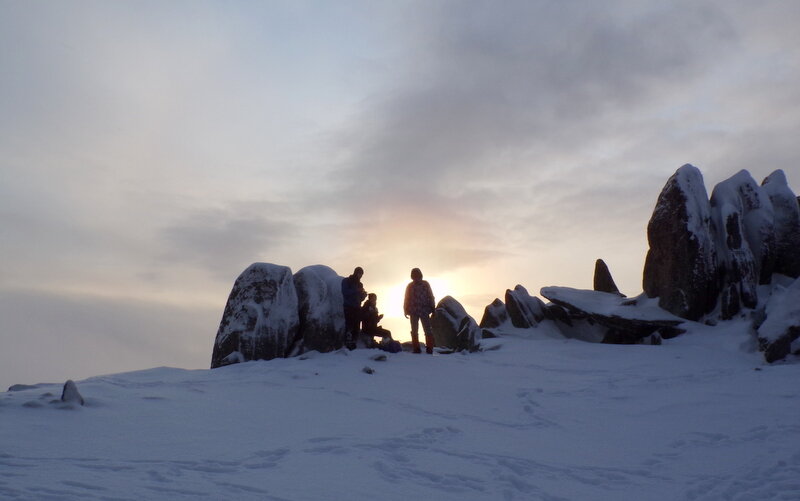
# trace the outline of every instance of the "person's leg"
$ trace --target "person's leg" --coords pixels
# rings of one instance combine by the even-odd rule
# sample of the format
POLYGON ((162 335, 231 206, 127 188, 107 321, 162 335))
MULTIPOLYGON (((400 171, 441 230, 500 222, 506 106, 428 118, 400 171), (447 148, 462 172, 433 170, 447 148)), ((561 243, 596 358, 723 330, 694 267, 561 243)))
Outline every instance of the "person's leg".
POLYGON ((412 314, 410 318, 411 324, 411 333, 413 353, 421 353, 419 342, 418 334, 418 330, 420 317, 413 315, 412 314))
POLYGON ((419 318, 422 322, 423 330, 425 335, 426 353, 431 354, 433 353, 433 348, 435 343, 432 331, 431 321, 429 315, 425 315, 419 318))
POLYGON ((359 323, 359 311, 357 308, 347 307, 344 309, 345 323, 345 342, 349 350, 355 349, 358 337, 359 323))

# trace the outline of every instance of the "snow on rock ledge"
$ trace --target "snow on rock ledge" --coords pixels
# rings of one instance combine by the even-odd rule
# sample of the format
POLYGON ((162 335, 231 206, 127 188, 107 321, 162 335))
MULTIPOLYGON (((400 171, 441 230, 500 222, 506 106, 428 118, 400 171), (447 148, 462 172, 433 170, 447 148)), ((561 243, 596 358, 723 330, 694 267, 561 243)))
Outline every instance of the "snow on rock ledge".
POLYGON ((622 344, 636 343, 653 334, 666 338, 674 337, 684 332, 679 326, 684 320, 664 310, 646 299, 626 299, 618 294, 589 290, 582 290, 566 287, 553 287, 542 288, 539 294, 567 310, 570 320, 581 320, 588 319, 602 326, 606 331, 602 341, 607 343, 622 344))
POLYGON ((291 271, 288 267, 265 263, 254 263, 241 273, 235 282, 227 302, 215 341, 212 356, 211 368, 249 360, 270 359, 287 356, 298 329, 298 301, 291 271))

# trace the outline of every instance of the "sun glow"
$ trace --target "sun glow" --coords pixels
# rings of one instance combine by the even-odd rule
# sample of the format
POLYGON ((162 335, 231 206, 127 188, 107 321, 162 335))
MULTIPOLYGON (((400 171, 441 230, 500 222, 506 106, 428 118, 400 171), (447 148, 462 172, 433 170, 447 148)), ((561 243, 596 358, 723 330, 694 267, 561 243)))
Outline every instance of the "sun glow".
MULTIPOLYGON (((406 288, 410 280, 382 287, 377 287, 374 291, 377 295, 377 305, 379 310, 384 316, 381 324, 391 331, 394 339, 405 341, 410 339, 410 331, 409 320, 404 317, 403 306, 406 288)), ((437 303, 442 297, 455 294, 448 280, 440 277, 427 277, 423 278, 429 282, 437 303)))

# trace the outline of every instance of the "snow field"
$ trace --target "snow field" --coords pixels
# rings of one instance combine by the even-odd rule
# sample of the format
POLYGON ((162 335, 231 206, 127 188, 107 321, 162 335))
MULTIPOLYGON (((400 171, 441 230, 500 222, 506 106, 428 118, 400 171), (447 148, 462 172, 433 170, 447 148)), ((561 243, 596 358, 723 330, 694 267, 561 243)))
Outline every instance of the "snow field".
POLYGON ((729 322, 713 328, 693 324, 689 332, 660 346, 601 345, 561 339, 546 327, 527 330, 507 329, 503 338, 484 340, 484 347, 497 349, 471 354, 436 355, 388 354, 385 362, 371 360, 380 351, 358 350, 239 364, 212 370, 157 369, 95 377, 76 383, 87 404, 83 407, 49 403, 60 395, 61 383, 0 394, 0 499, 225 499, 318 500, 322 499, 553 500, 799 499, 800 495, 799 365, 795 359, 771 366, 764 364, 744 323, 729 322), (367 365, 376 371, 370 375, 361 371, 367 365))

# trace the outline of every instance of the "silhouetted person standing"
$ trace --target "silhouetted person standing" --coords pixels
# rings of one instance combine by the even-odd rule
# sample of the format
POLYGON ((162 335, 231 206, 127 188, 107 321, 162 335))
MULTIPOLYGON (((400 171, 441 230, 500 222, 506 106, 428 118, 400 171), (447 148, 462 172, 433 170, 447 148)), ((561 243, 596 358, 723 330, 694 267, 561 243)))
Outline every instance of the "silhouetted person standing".
POLYGON ((364 273, 362 267, 355 267, 353 274, 343 279, 341 285, 345 323, 346 344, 349 349, 355 349, 359 335, 360 313, 361 302, 366 298, 367 294, 360 280, 364 273))
POLYGON ((411 276, 412 282, 409 283, 406 289, 404 301, 404 313, 407 319, 410 315, 412 344, 414 353, 421 353, 419 342, 418 333, 419 322, 421 321, 425 337, 426 351, 429 355, 433 353, 433 340, 430 316, 435 310, 435 299, 429 283, 423 279, 421 269, 415 268, 411 270, 411 276))

